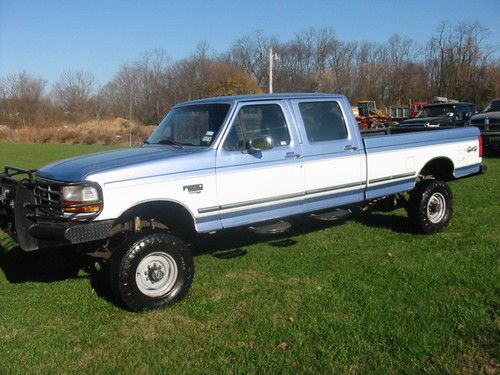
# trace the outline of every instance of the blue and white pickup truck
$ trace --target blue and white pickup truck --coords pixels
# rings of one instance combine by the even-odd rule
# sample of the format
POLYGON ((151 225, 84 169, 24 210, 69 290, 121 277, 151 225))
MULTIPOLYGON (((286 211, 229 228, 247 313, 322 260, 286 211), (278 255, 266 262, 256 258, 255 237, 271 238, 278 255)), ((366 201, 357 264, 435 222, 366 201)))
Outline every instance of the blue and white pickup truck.
POLYGON ((48 247, 69 246, 83 252, 109 256, 110 285, 130 310, 142 310, 171 304, 184 296, 192 283, 194 267, 188 244, 197 233, 211 233, 232 227, 245 226, 257 233, 275 233, 287 230, 291 226, 285 219, 295 215, 307 215, 318 220, 334 220, 344 216, 356 207, 405 207, 416 230, 425 233, 439 232, 447 226, 452 215, 452 194, 446 181, 483 172, 480 137, 478 128, 403 130, 398 134, 361 134, 346 97, 332 94, 276 94, 221 97, 192 101, 175 105, 142 147, 94 154, 55 162, 36 171, 7 166, 0 176, 0 216, 2 228, 13 235, 26 252, 48 247))

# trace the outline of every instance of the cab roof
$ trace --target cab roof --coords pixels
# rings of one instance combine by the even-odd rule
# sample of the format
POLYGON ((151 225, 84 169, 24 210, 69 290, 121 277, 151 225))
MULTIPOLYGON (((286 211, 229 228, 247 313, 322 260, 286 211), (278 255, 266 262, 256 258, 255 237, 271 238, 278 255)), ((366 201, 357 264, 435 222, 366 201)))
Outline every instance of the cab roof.
POLYGON ((330 98, 341 98, 344 96, 339 94, 319 93, 278 93, 274 94, 250 94, 244 95, 224 96, 207 98, 180 103, 175 106, 176 107, 198 104, 209 104, 216 103, 231 104, 235 102, 250 101, 273 100, 296 99, 307 99, 330 98))
POLYGON ((449 102, 447 103, 434 103, 424 106, 424 108, 430 107, 445 106, 450 106, 467 105, 474 106, 474 104, 470 102, 449 102))

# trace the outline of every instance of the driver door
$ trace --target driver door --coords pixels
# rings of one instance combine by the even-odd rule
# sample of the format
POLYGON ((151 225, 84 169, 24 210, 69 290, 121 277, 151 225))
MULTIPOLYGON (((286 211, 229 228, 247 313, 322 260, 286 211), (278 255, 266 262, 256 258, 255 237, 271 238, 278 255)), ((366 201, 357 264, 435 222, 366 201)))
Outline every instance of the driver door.
POLYGON ((304 190, 304 178, 301 163, 301 149, 297 139, 297 134, 285 101, 275 101, 239 103, 232 121, 217 152, 216 163, 216 183, 219 206, 217 207, 222 225, 225 228, 301 213, 304 190), (271 136, 274 145, 271 149, 259 151, 250 151, 245 147, 248 141, 260 136, 271 136))

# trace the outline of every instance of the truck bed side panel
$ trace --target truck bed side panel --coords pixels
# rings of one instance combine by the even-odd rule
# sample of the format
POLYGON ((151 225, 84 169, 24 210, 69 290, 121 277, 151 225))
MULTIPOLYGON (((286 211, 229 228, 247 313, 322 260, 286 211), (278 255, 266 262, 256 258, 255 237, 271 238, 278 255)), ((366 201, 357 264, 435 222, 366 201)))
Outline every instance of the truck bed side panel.
POLYGON ((473 128, 461 128, 435 131, 408 133, 369 137, 364 138, 365 147, 367 155, 367 180, 366 199, 371 199, 382 196, 411 190, 415 183, 417 175, 428 162, 437 158, 448 158, 453 164, 455 178, 479 172, 481 160, 479 156, 478 138, 479 134, 478 130, 473 128))

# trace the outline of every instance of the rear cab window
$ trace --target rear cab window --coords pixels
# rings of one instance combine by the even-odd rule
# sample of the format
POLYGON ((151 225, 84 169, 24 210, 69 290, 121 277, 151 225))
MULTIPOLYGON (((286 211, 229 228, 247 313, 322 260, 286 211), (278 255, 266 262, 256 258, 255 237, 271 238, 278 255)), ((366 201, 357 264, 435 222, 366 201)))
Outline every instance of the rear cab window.
POLYGON ((303 102, 299 103, 299 108, 308 140, 311 143, 329 141, 342 140, 348 138, 348 132, 346 123, 342 112, 339 103, 335 101, 323 101, 321 102, 316 101, 312 102, 303 102))

